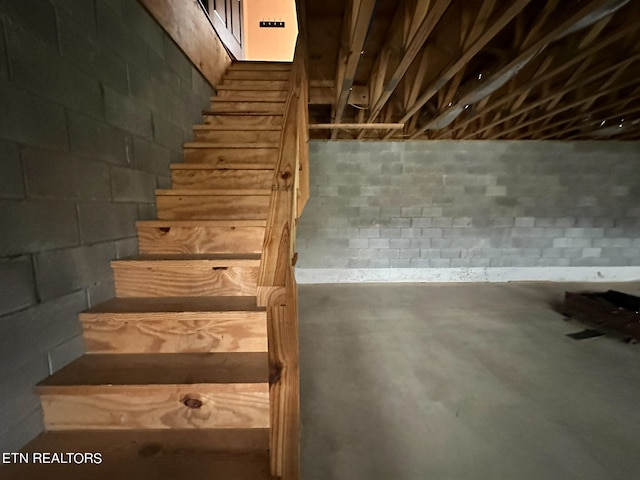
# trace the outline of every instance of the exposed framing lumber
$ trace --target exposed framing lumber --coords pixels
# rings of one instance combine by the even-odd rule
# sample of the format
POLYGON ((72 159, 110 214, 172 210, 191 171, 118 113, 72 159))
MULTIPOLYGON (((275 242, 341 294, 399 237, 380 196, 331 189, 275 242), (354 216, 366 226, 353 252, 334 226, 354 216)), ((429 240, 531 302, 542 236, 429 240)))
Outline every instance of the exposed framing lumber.
MULTIPOLYGON (((600 51, 619 41, 631 33, 640 28, 640 20, 632 18, 628 25, 607 36, 602 38, 598 43, 587 46, 579 51, 577 54, 567 61, 557 54, 552 56, 559 58, 558 65, 545 73, 536 74, 532 79, 526 82, 509 93, 496 98, 487 108, 480 112, 467 117, 456 122, 452 127, 453 131, 466 129, 470 124, 480 119, 482 115, 498 109, 524 93, 531 91, 536 87, 547 81, 552 79, 564 71, 569 69, 579 64, 600 51)), ((580 45, 586 45, 584 38, 580 45)))
MULTIPOLYGON (((450 108, 457 108, 461 105, 472 103, 472 99, 484 88, 486 84, 497 81, 514 70, 519 68, 521 64, 534 56, 549 43, 560 36, 568 29, 582 19, 607 3, 609 0, 592 0, 567 18, 561 21, 531 42, 527 46, 528 38, 525 42, 526 48, 522 49, 513 59, 504 65, 488 79, 484 82, 467 90, 456 103, 450 108)), ((425 124, 412 134, 410 138, 415 138, 429 129, 435 124, 443 119, 448 113, 447 109, 425 124)), ((544 14, 541 21, 538 25, 548 18, 544 14)), ((405 117, 400 121, 406 121, 405 117)))
MULTIPOLYGON (((388 80, 385 80, 386 68, 393 47, 389 43, 384 46, 379 59, 379 63, 386 66, 375 79, 376 85, 373 90, 376 94, 368 119, 368 123, 373 122, 389 99, 413 62, 423 48, 424 44, 450 5, 453 0, 436 0, 424 14, 422 19, 407 43, 403 45, 403 56, 388 80), (378 94, 381 85, 384 85, 382 91, 378 94)), ((417 2, 415 11, 411 12, 405 10, 405 14, 414 19, 419 18, 416 14, 421 6, 424 6, 424 2, 417 2)))
POLYGON ((339 54, 339 62, 335 84, 337 89, 337 94, 333 122, 340 123, 345 112, 363 49, 366 38, 373 16, 377 0, 351 0, 347 6, 348 11, 345 20, 343 36, 346 42, 339 54))
POLYGON ((399 123, 405 123, 416 113, 450 80, 454 77, 457 72, 463 68, 469 60, 473 57, 525 7, 532 0, 516 0, 504 10, 474 42, 448 67, 433 81, 426 88, 413 105, 409 107, 401 119, 399 123))
POLYGON ((400 123, 350 123, 336 124, 333 123, 329 124, 309 124, 309 129, 321 130, 326 129, 340 129, 351 130, 358 129, 365 130, 365 129, 369 130, 380 129, 384 130, 395 129, 400 129, 404 128, 404 124, 400 123))

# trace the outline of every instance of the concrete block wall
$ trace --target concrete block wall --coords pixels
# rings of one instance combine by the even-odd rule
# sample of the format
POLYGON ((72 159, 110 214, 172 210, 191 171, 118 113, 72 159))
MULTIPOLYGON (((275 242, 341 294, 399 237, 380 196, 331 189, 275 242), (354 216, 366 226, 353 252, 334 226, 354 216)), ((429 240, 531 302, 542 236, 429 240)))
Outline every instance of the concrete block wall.
POLYGON ((471 269, 529 268, 614 267, 640 266, 640 142, 513 142, 495 141, 367 142, 311 141, 310 149, 311 197, 298 226, 298 271, 322 269, 453 269, 463 273, 471 269))
POLYGON ((41 430, 41 412, 32 386, 82 353, 79 312, 114 295, 109 261, 137 253, 135 220, 155 217, 154 189, 169 184, 169 162, 182 161, 182 142, 192 138, 192 125, 201 121, 201 111, 213 89, 139 3, 133 0, 44 0, 36 3, 8 0, 0 4, 0 451, 15 451, 41 430))

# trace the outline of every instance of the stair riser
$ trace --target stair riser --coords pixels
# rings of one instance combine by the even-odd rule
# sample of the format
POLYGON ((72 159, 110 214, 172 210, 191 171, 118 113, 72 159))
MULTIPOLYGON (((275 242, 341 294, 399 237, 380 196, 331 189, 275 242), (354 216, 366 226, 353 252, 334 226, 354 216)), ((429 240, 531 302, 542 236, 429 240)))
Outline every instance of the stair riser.
POLYGON ((173 169, 171 173, 172 188, 180 189, 271 189, 274 174, 273 170, 228 170, 212 169, 208 170, 178 169, 173 169))
POLYGON ((110 430, 133 429, 204 429, 227 428, 269 428, 269 397, 268 384, 194 384, 190 385, 163 385, 40 387, 42 409, 44 414, 44 422, 46 430, 110 430), (187 399, 194 399, 202 403, 198 408, 190 408, 184 404, 187 399))
POLYGON ((235 63, 229 66, 227 71, 237 71, 241 70, 246 71, 284 71, 289 72, 293 65, 286 63, 279 64, 270 62, 262 63, 253 62, 249 61, 250 62, 243 62, 235 63))
POLYGON ((204 114, 203 119, 205 124, 210 125, 221 126, 231 128, 245 129, 255 127, 267 126, 272 127, 281 127, 283 119, 282 115, 261 115, 241 116, 220 115, 204 114))
POLYGON ((192 163, 207 164, 221 166, 227 163, 260 163, 272 167, 276 165, 278 152, 276 148, 190 148, 188 147, 184 149, 184 158, 186 163, 192 163))
POLYGON ((218 253, 261 253, 263 244, 265 227, 172 227, 168 229, 164 227, 156 227, 138 226, 138 236, 139 250, 141 254, 195 254, 218 253))
POLYGON ((288 80, 290 75, 290 71, 270 71, 248 70, 228 70, 223 77, 223 81, 231 80, 244 79, 274 81, 279 81, 288 80))
POLYGON ((258 89, 254 90, 249 90, 241 89, 243 90, 229 89, 218 89, 218 98, 228 98, 234 100, 240 100, 260 98, 281 99, 285 99, 287 95, 287 90, 262 90, 258 89))
POLYGON ((157 216, 161 220, 223 220, 227 219, 244 220, 261 220, 266 219, 269 201, 269 195, 235 195, 221 196, 189 195, 185 196, 179 195, 156 195, 157 216))
POLYGON ((231 130, 229 131, 194 129, 194 141, 199 142, 206 142, 226 144, 233 143, 272 143, 279 144, 281 133, 279 130, 268 130, 262 131, 258 130, 252 131, 231 130))
POLYGON ((195 352, 199 353, 222 352, 267 352, 267 335, 266 312, 153 312, 151 313, 86 313, 79 315, 84 331, 85 353, 184 353, 195 352))
POLYGON ((255 296, 257 291, 257 280, 259 267, 253 266, 212 267, 193 263, 178 264, 166 261, 164 262, 112 262, 116 289, 116 297, 160 297, 183 296, 255 296))
POLYGON ((276 114, 281 114, 284 110, 284 102, 264 102, 242 101, 224 101, 220 101, 210 102, 210 111, 216 113, 231 113, 246 112, 253 113, 276 114))

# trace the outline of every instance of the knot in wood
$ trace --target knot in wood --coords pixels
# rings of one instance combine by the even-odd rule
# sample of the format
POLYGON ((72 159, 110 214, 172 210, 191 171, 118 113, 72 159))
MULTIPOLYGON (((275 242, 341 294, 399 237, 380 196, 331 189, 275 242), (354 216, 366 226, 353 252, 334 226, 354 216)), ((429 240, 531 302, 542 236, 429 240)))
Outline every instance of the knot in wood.
POLYGON ((280 176, 283 180, 287 180, 288 179, 292 176, 291 172, 285 171, 280 176))
POLYGON ((202 401, 196 398, 190 397, 188 396, 184 398, 183 399, 182 403, 188 408, 193 409, 198 409, 202 407, 203 403, 202 401))

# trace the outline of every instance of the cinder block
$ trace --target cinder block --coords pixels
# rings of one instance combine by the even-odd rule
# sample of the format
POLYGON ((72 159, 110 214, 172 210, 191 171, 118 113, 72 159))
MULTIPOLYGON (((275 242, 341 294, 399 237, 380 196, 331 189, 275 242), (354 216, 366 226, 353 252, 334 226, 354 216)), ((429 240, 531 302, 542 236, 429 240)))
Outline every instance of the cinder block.
POLYGON ((51 149, 57 151, 68 151, 68 138, 66 118, 63 107, 41 97, 37 97, 18 89, 0 84, 0 103, 3 107, 3 113, 0 117, 0 130, 4 139, 33 146, 51 149))
POLYGON ((23 198, 25 193, 23 175, 18 146, 8 142, 0 141, 0 198, 23 198))
MULTIPOLYGON (((422 207, 405 207, 401 208, 401 216, 407 218, 411 218, 421 216, 422 211, 422 207)), ((425 216, 429 216, 427 215, 422 215, 425 216)))
POLYGON ((121 167, 111 166, 110 170, 111 180, 111 191, 113 200, 117 202, 130 202, 153 203, 155 199, 154 190, 157 186, 157 177, 153 174, 130 169, 125 167, 121 167))
POLYGON ((472 218, 468 217, 460 217, 458 218, 454 218, 453 221, 452 226, 455 227, 470 227, 472 224, 472 218))
POLYGON ((602 250, 601 248, 584 248, 582 252, 582 257, 585 258, 598 258, 601 256, 602 250))
POLYGON ((554 239, 549 238, 533 237, 519 237, 512 240, 514 247, 519 248, 549 248, 554 246, 554 239))
POLYGON ((417 238, 421 238, 423 236, 422 233, 422 229, 418 228, 403 228, 399 231, 401 232, 400 238, 407 239, 417 238))
POLYGON ((96 3, 96 16, 98 37, 105 45, 109 45, 114 51, 118 52, 129 63, 143 67, 148 66, 148 48, 146 43, 141 41, 137 34, 127 26, 128 21, 123 21, 120 0, 116 0, 119 12, 106 5, 105 0, 98 0, 96 3))
POLYGON ((79 242, 75 203, 68 201, 61 201, 57 200, 39 201, 0 201, 0 231, 3 237, 0 243, 0 256, 6 256, 77 245, 79 242))
POLYGON ((491 185, 486 187, 486 195, 492 197, 505 197, 507 194, 507 188, 506 186, 498 185, 494 185, 496 186, 491 185))
POLYGON ((106 164, 92 161, 88 159, 80 159, 67 154, 58 154, 32 149, 25 149, 22 153, 28 195, 32 198, 74 198, 86 200, 109 200, 111 195, 109 189, 109 170, 106 164))
POLYGON ((380 228, 378 227, 375 227, 371 228, 363 228, 359 229, 359 237, 362 238, 367 238, 371 239, 380 238, 380 228))
POLYGON ((453 225, 453 221, 454 219, 450 217, 444 217, 436 218, 438 217, 430 219, 426 219, 431 221, 431 225, 429 226, 438 227, 452 227, 453 225))
POLYGON ((406 258, 393 258, 395 259, 390 259, 390 268, 409 268, 411 267, 411 263, 410 259, 406 258))
POLYGON ((420 251, 419 258, 426 259, 442 258, 441 257, 441 253, 440 249, 430 248, 422 248, 424 249, 420 249, 420 251))
POLYGON ((165 35, 163 36, 164 44, 164 58, 169 66, 187 85, 191 85, 192 80, 191 77, 191 63, 182 51, 171 38, 165 35))
POLYGON ((114 282, 112 278, 90 286, 87 290, 87 301, 89 307, 93 307, 105 301, 115 297, 115 289, 114 282))
POLYGON ((348 240, 348 244, 349 248, 361 249, 365 249, 369 248, 369 240, 365 238, 351 238, 348 240))
MULTIPOLYGON (((137 102, 130 98, 120 94, 108 87, 104 87, 104 94, 105 116, 107 122, 128 132, 150 139, 155 133, 152 127, 150 110, 145 106, 137 102)), ((154 127, 157 127, 154 119, 154 127)))
POLYGON ((443 230, 438 228, 425 228, 423 229, 422 230, 422 238, 439 238, 443 236, 443 230))
POLYGON ((9 75, 8 72, 9 72, 7 60, 7 53, 5 41, 5 36, 4 27, 2 23, 0 23, 0 79, 7 80, 9 75))
POLYGON ((116 258, 120 259, 123 258, 136 255, 138 254, 138 242, 136 237, 125 239, 115 241, 116 254, 116 258))
POLYGON ((432 260, 428 259, 412 258, 410 260, 410 264, 412 268, 430 268, 431 266, 430 261, 432 260))
POLYGON ((60 30, 60 20, 61 16, 72 18, 73 20, 81 25, 88 30, 95 33, 96 29, 95 9, 92 1, 89 3, 83 0, 51 0, 51 3, 55 6, 58 19, 58 27, 60 30))
POLYGON ((89 19, 88 14, 93 11, 93 3, 83 2, 83 6, 76 6, 79 2, 75 0, 68 2, 61 0, 56 0, 60 7, 58 11, 58 21, 60 52, 65 59, 104 85, 108 85, 120 94, 127 94, 128 88, 127 68, 125 60, 120 56, 120 52, 111 50, 111 46, 99 41, 96 34, 95 16, 94 12, 89 19), (69 5, 73 5, 72 9, 77 10, 77 15, 73 18, 60 8, 64 8, 69 5), (87 14, 86 20, 78 24, 78 17, 83 13, 87 14), (83 8, 84 4, 88 8, 83 8))
POLYGON ((447 268, 451 267, 451 259, 447 258, 432 258, 434 259, 429 259, 429 267, 434 268, 447 268))
POLYGON ((394 249, 384 248, 382 249, 377 249, 376 252, 376 258, 391 259, 395 259, 399 258, 399 249, 394 249))
POLYGON ((123 18, 125 18, 126 22, 130 29, 134 31, 142 40, 147 45, 158 54, 164 56, 164 45, 163 40, 165 35, 162 29, 146 10, 139 2, 133 2, 123 1, 122 6, 123 18))
POLYGON ((369 265, 369 261, 368 259, 356 258, 349 258, 347 262, 347 267, 350 268, 367 268, 369 265))
POLYGON ((446 248, 440 250, 440 257, 443 258, 451 258, 449 259, 457 258, 461 258, 462 256, 462 252, 460 249, 452 248, 446 248))
POLYGON ((533 217, 518 217, 516 218, 515 219, 515 226, 518 227, 534 227, 536 222, 535 223, 536 219, 533 217))
POLYGON ((30 256, 22 256, 9 259, 0 260, 0 316, 36 304, 38 300, 37 298, 32 265, 30 256))
POLYGON ((40 298, 45 301, 64 296, 74 291, 88 287, 111 277, 110 261, 116 257, 116 251, 113 243, 100 243, 91 246, 74 247, 69 249, 55 250, 39 253, 36 257, 36 280, 40 298))
POLYGON ((114 164, 124 165, 133 163, 133 139, 130 134, 105 123, 96 121, 82 114, 75 112, 69 112, 69 134, 72 152, 77 155, 114 164))
POLYGON ((406 249, 410 248, 410 243, 411 245, 410 239, 405 239, 391 238, 389 242, 389 246, 390 248, 399 249, 406 249))
POLYGON ((153 139, 159 144, 171 150, 178 152, 182 151, 182 145, 184 142, 184 134, 181 126, 174 123, 165 118, 161 115, 153 113, 153 139))
POLYGON ((116 203, 89 202, 79 204, 78 209, 81 237, 83 244, 89 244, 114 239, 119 239, 131 237, 136 235, 135 222, 138 218, 138 208, 137 204, 116 203))
POLYGON ((53 46, 57 45, 57 36, 55 11, 53 7, 50 3, 41 2, 40 8, 35 9, 27 3, 23 2, 6 1, 2 3, 2 12, 8 21, 4 22, 15 25, 20 25, 20 28, 39 41, 53 46))
POLYGON ((419 258, 420 256, 420 248, 410 248, 408 249, 401 249, 399 253, 399 258, 402 259, 408 259, 419 258))
POLYGON ((389 268, 390 266, 390 259, 378 258, 374 258, 369 260, 368 268, 389 268))
POLYGON ((84 344, 82 335, 78 335, 50 349, 48 353, 49 363, 51 367, 51 372, 53 373, 75 360, 84 354, 84 344))
POLYGON ((411 219, 411 227, 414 228, 428 228, 432 226, 438 226, 433 223, 434 220, 438 220, 438 219, 415 217, 411 219))
POLYGON ((378 239, 370 239, 369 242, 369 246, 370 248, 383 249, 389 248, 389 239, 387 238, 380 238, 378 239))
POLYGON ((5 25, 7 32, 7 39, 12 81, 38 95, 77 111, 81 111, 98 118, 103 117, 103 109, 101 89, 98 81, 85 73, 58 54, 55 44, 44 44, 38 41, 26 31, 13 25, 9 28, 5 25))

